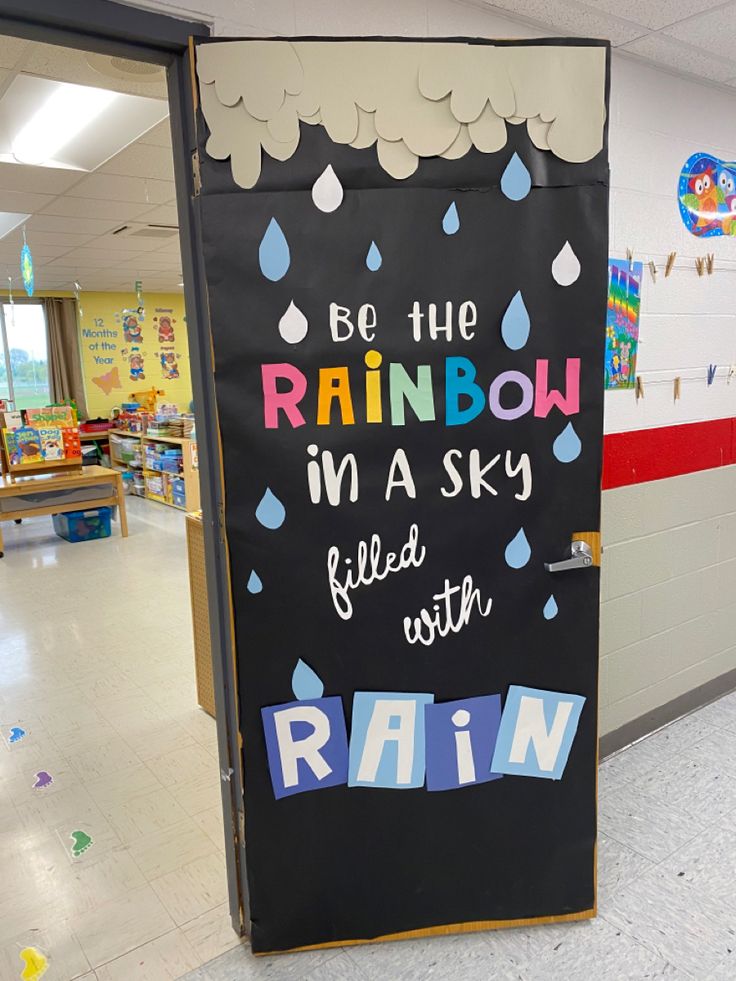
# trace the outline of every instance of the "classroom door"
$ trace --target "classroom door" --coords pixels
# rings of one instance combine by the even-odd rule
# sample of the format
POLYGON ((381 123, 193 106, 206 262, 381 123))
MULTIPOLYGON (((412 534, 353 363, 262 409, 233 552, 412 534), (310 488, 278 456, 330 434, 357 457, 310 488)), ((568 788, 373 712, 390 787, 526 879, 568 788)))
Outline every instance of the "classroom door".
POLYGON ((223 458, 245 786, 245 834, 253 948, 256 952, 595 915, 595 876, 600 479, 607 265, 607 44, 577 40, 521 42, 219 40, 198 44, 200 211, 212 329, 223 458))

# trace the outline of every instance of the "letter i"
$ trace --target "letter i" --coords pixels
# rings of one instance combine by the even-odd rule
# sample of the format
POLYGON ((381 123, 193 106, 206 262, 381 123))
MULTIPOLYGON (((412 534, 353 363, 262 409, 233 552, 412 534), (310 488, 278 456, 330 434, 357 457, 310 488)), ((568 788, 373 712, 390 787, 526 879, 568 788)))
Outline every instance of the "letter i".
MULTIPOLYGON (((307 462, 307 475, 309 492, 312 503, 316 504, 320 502, 322 486, 321 479, 321 472, 319 463, 313 459, 307 462)), ((307 446, 307 451, 310 456, 316 457, 318 453, 318 446, 312 443, 307 446)))
POLYGON ((366 422, 371 423, 382 423, 382 408, 381 381, 379 368, 382 362, 382 356, 378 351, 370 350, 365 355, 365 363, 368 369, 365 382, 366 398, 366 422))
MULTIPOLYGON (((470 732, 465 730, 455 733, 456 754, 458 775, 458 781, 460 785, 476 782, 476 772, 472 752, 470 732)), ((471 717, 469 712, 464 709, 458 709, 451 717, 452 723, 458 728, 468 726, 471 717)))

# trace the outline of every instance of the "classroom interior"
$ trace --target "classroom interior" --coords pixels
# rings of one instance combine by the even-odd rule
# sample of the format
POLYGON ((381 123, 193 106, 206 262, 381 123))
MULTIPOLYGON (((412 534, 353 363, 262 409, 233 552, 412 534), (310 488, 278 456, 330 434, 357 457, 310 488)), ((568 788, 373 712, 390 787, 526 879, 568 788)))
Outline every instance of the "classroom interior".
POLYGON ((0 904, 0 978, 33 977, 50 957, 50 977, 115 979, 180 977, 238 943, 228 909, 221 798, 203 567, 198 465, 165 74, 156 66, 2 36, 0 43, 0 264, 5 277, 0 306, 0 413, 3 421, 0 487, 0 633, 0 830, 5 888, 0 904), (26 245, 32 256, 33 295, 23 280, 20 255, 26 245))

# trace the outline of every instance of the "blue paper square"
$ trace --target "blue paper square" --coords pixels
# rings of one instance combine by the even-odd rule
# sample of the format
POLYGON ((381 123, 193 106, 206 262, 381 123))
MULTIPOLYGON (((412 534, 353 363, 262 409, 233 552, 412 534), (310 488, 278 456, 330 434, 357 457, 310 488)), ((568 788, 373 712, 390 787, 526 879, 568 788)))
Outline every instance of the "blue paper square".
POLYGON ((356 692, 354 696, 349 758, 348 786, 378 787, 396 789, 420 788, 424 783, 425 767, 425 727, 424 706, 433 701, 435 695, 426 693, 356 692))
POLYGON ((492 762, 494 772, 559 780, 564 771, 585 700, 584 696, 516 686, 510 686, 504 707, 492 762))
POLYGON ((425 705, 426 745, 426 781, 428 791, 452 790, 501 778, 501 774, 491 772, 491 764, 501 717, 501 699, 499 694, 495 694, 425 705))
POLYGON ((295 794, 343 784, 347 781, 348 746, 342 699, 338 696, 286 703, 261 709, 269 768, 275 797, 278 799, 295 794))

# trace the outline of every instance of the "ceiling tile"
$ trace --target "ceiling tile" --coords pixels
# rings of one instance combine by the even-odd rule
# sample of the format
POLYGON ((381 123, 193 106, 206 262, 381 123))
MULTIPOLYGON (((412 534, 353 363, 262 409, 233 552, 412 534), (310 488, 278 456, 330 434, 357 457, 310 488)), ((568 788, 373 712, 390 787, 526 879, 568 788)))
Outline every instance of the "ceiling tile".
POLYGON ((74 197, 105 198, 118 201, 126 201, 153 205, 167 203, 175 193, 174 182, 158 180, 142 180, 138 178, 112 175, 97 172, 87 176, 68 192, 74 197))
MULTIPOLYGON (((99 237, 89 244, 91 248, 96 248, 102 251, 113 250, 117 253, 122 252, 140 253, 157 252, 161 243, 161 239, 152 237, 122 233, 117 235, 107 235, 99 237)), ((130 228, 134 230, 145 226, 131 223, 130 228)))
POLYGON ((165 73, 160 71, 155 75, 145 75, 133 73, 120 77, 112 70, 111 58, 99 58, 82 51, 34 42, 30 47, 23 65, 24 72, 58 80, 93 86, 136 95, 148 96, 163 99, 167 97, 165 73), (99 66, 102 71, 96 69, 93 65, 99 66))
POLYGON ((596 9, 625 19, 651 30, 658 30, 691 16, 723 5, 723 0, 644 0, 584 0, 585 4, 596 9))
MULTIPOLYGON (((85 244, 93 237, 88 233, 82 233, 65 230, 53 231, 37 228, 38 216, 32 216, 27 225, 27 233, 29 244, 35 249, 47 246, 56 246, 68 250, 85 244)), ((22 236, 18 236, 18 246, 22 246, 22 236)))
POLYGON ((692 75, 719 82, 725 82, 733 76, 736 63, 723 61, 712 57, 702 50, 662 34, 652 34, 623 46, 622 50, 631 52, 681 73, 685 72, 692 75))
MULTIPOLYGON (((96 259, 103 259, 107 265, 111 265, 117 262, 116 256, 102 253, 99 248, 81 247, 69 252, 68 257, 70 261, 94 264, 96 259)), ((125 253, 125 258, 136 259, 137 253, 125 253)), ((99 262, 96 266, 99 267, 99 262)))
POLYGON ((168 118, 159 123, 146 133, 139 138, 139 143, 150 144, 162 147, 171 147, 171 142, 170 123, 168 118))
POLYGON ((543 32, 506 18, 497 10, 488 9, 482 2, 473 4, 448 0, 427 0, 428 35, 434 37, 446 37, 450 36, 498 38, 545 36, 543 32))
POLYGON ((8 191, 0 184, 0 210, 21 213, 32 214, 54 200, 54 195, 29 192, 8 191))
POLYGON ((86 218, 67 217, 47 214, 35 214, 28 223, 28 227, 34 230, 57 232, 62 234, 71 233, 82 235, 101 235, 115 227, 117 222, 110 219, 86 218))
POLYGON ((133 177, 139 179, 153 179, 169 181, 174 180, 172 151, 170 147, 161 147, 139 143, 135 143, 127 147, 102 166, 96 173, 111 174, 133 177))
POLYGON ((736 61, 734 47, 734 33, 736 29, 736 7, 731 6, 695 17, 682 24, 667 28, 663 33, 716 56, 727 60, 736 68, 736 61))
POLYGON ((38 167, 9 163, 0 163, 0 187, 5 191, 16 191, 51 194, 55 195, 65 192, 83 176, 82 172, 76 171, 38 167))
POLYGON ((30 42, 22 39, 8 36, 0 36, 0 67, 7 69, 16 67, 19 60, 24 53, 30 46, 30 42))
POLYGON ((602 12, 598 12, 574 0, 493 0, 492 5, 494 9, 504 10, 513 15, 524 17, 548 30, 560 33, 581 36, 608 38, 615 45, 622 44, 642 35, 643 29, 634 24, 602 12))
MULTIPOLYGON (((69 217, 104 219, 109 219, 120 222, 135 220, 139 215, 148 211, 150 206, 134 203, 63 196, 52 199, 46 199, 51 202, 44 207, 37 209, 46 214, 69 217)), ((3 200, 3 195, 0 191, 0 207, 3 200)))
POLYGON ((162 205, 144 213, 141 217, 146 223, 151 224, 178 225, 178 211, 176 205, 162 205))

